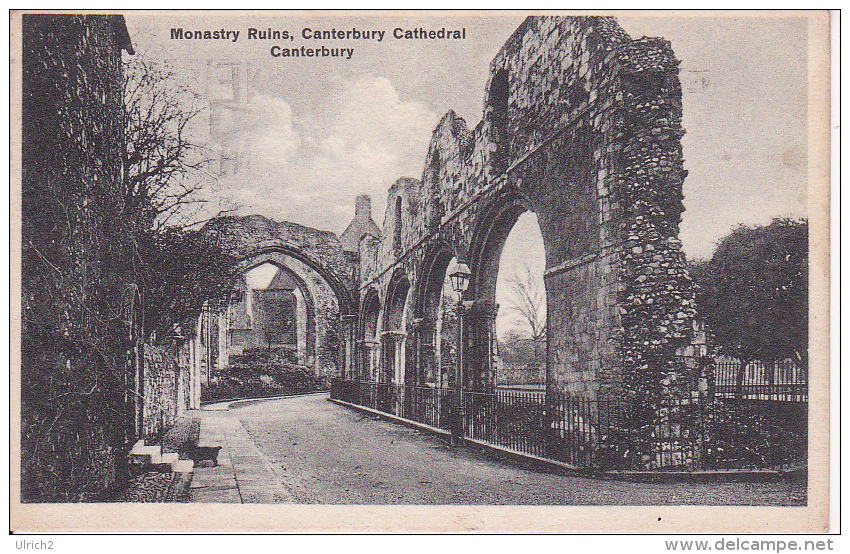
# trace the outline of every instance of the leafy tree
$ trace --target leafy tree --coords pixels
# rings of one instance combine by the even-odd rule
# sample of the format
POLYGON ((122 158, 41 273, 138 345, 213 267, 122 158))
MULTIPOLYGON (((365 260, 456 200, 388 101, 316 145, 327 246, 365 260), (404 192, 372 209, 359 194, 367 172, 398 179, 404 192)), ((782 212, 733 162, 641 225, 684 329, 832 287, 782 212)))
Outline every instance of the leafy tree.
POLYGON ((233 284, 238 276, 236 260, 220 248, 214 237, 204 231, 170 227, 157 230, 144 230, 137 235, 137 251, 140 262, 136 274, 144 299, 143 305, 145 338, 155 343, 160 343, 175 338, 176 329, 190 329, 206 305, 215 311, 225 307, 230 298, 233 284))
POLYGON ((499 341, 499 350, 500 356, 505 363, 514 366, 518 365, 527 367, 532 366, 539 367, 539 353, 540 347, 539 343, 529 338, 527 334, 520 333, 514 330, 507 332, 504 338, 499 341))
POLYGON ((692 263, 691 273, 698 285, 697 300, 698 309, 715 337, 721 352, 740 359, 744 368, 750 361, 761 360, 770 368, 775 360, 794 358, 805 371, 808 366, 808 224, 806 220, 774 219, 770 225, 752 227, 740 226, 720 242, 711 260, 692 263))

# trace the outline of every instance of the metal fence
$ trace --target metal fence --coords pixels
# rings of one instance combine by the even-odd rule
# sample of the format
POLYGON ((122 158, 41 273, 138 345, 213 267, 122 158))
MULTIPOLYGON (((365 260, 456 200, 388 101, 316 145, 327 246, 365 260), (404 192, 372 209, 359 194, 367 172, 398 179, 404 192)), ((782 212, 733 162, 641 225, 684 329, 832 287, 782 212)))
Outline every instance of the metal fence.
POLYGON ((451 393, 450 389, 411 385, 403 385, 370 381, 333 379, 331 383, 331 398, 341 400, 390 414, 436 428, 450 430, 452 401, 449 397, 451 393))
POLYGON ((639 470, 759 468, 776 467, 806 459, 807 413, 805 403, 730 401, 702 396, 668 400, 661 406, 648 407, 617 400, 588 400, 544 392, 505 390, 482 392, 425 386, 335 379, 331 383, 331 398, 362 406, 454 433, 465 438, 523 453, 594 470, 639 470))
POLYGON ((808 402, 808 384, 806 371, 791 360, 787 359, 768 364, 758 361, 753 361, 744 365, 738 360, 715 361, 715 395, 722 398, 790 402, 808 402))

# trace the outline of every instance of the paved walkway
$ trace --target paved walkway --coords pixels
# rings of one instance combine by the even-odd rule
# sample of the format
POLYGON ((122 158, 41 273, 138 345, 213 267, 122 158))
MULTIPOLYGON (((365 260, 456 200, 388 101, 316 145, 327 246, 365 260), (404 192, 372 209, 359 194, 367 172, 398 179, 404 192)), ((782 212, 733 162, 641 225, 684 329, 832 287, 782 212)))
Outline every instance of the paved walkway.
POLYGON ((194 412, 194 416, 201 418, 199 446, 222 446, 218 459, 219 466, 214 466, 208 460, 196 463, 189 493, 189 501, 205 503, 285 503, 294 501, 294 497, 283 485, 280 478, 250 438, 239 420, 222 410, 194 412))
POLYGON ((222 444, 221 467, 197 467, 190 493, 195 502, 285 502, 335 504, 417 504, 666 505, 804 505, 806 501, 806 482, 653 484, 598 480, 527 468, 490 458, 475 449, 452 448, 432 435, 375 418, 326 401, 326 394, 245 404, 226 411, 204 411, 194 413, 202 418, 201 444, 222 444))

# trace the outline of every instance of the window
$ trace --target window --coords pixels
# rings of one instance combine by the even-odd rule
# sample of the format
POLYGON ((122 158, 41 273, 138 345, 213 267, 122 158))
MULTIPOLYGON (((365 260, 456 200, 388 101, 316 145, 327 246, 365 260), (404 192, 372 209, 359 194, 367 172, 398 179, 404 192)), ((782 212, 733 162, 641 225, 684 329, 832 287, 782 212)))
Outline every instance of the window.
POLYGON ((509 154, 509 142, 508 115, 510 88, 508 74, 505 69, 500 69, 491 81, 489 93, 490 116, 492 131, 491 135, 496 144, 496 151, 491 154, 491 166, 496 176, 507 171, 509 154))

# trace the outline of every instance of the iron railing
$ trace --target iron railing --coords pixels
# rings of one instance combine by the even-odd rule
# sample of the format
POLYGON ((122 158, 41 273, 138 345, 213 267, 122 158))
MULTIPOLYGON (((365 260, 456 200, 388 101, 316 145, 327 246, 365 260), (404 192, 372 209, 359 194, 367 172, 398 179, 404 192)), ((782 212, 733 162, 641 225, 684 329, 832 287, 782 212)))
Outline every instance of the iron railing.
POLYGON ((662 406, 647 407, 619 400, 589 400, 539 391, 500 390, 481 392, 417 385, 333 379, 330 397, 461 435, 465 438, 526 454, 595 470, 636 470, 750 468, 776 467, 806 459, 807 415, 805 403, 755 402, 730 401, 697 395, 687 398, 667 399, 662 406))
POLYGON ((416 385, 404 385, 357 380, 343 380, 333 379, 331 383, 331 398, 366 407, 440 429, 450 429, 452 403, 449 397, 451 393, 450 389, 416 385))
POLYGON ((759 361, 753 361, 742 367, 741 361, 735 360, 715 361, 715 395, 721 398, 789 402, 808 402, 808 384, 807 375, 803 368, 789 359, 775 362, 770 366, 759 361))

